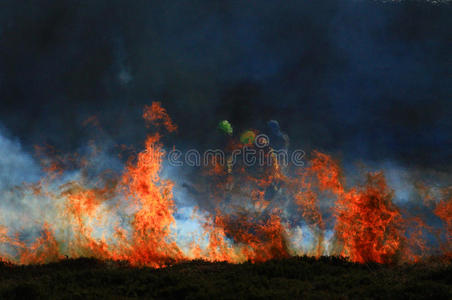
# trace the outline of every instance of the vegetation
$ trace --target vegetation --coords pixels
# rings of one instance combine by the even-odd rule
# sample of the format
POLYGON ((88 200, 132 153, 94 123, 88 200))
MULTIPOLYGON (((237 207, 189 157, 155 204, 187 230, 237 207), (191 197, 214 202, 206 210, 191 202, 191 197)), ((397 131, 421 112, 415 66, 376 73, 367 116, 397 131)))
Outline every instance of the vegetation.
POLYGON ((154 299, 298 299, 389 299, 393 298, 414 299, 452 299, 452 262, 437 259, 415 264, 397 265, 365 264, 352 263, 338 257, 322 257, 318 259, 307 257, 293 257, 288 259, 274 260, 255 264, 248 262, 241 264, 233 264, 222 262, 211 263, 200 260, 181 263, 159 269, 132 267, 122 262, 101 261, 89 258, 69 259, 56 263, 41 265, 18 266, 6 264, 0 264, 0 297, 7 299, 113 298, 118 299, 149 298, 154 299))

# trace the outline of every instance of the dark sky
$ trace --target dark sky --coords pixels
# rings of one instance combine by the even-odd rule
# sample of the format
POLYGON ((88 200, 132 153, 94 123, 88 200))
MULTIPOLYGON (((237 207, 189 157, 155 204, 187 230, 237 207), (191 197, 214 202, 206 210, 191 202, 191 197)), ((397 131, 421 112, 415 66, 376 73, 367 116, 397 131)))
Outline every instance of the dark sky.
POLYGON ((263 128, 266 121, 276 118, 290 137, 293 147, 312 148, 341 153, 344 157, 375 161, 389 159, 405 165, 442 169, 452 167, 452 91, 451 68, 452 5, 409 1, 394 3, 346 0, 342 1, 138 1, 2 1, 0 12, 0 124, 29 150, 35 144, 50 143, 65 151, 73 151, 84 144, 92 134, 92 129, 81 124, 88 116, 96 115, 106 135, 115 142, 140 145, 147 131, 140 116, 144 105, 160 100, 181 129, 171 142, 183 145, 210 146, 219 120, 228 118, 235 128, 263 128))

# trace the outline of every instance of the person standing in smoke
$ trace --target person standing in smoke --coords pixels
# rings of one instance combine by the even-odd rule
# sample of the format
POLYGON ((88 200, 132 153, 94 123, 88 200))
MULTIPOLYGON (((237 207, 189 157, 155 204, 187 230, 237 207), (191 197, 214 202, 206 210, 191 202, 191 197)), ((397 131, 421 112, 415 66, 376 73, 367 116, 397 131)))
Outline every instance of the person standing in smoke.
POLYGON ((281 131, 280 128, 279 122, 275 120, 271 120, 267 122, 268 134, 270 145, 272 149, 279 150, 287 150, 289 146, 289 139, 288 135, 281 131))
MULTIPOLYGON (((289 144, 289 140, 288 135, 281 131, 278 121, 274 120, 268 121, 266 130, 262 133, 253 129, 244 130, 238 138, 234 138, 232 125, 227 120, 223 120, 219 124, 218 128, 224 133, 227 138, 225 165, 224 168, 226 175, 226 189, 228 193, 232 191, 235 185, 232 176, 233 168, 246 168, 248 175, 257 178, 262 178, 263 174, 269 170, 269 168, 274 168, 276 172, 281 173, 284 169, 286 162, 278 161, 280 157, 276 153, 287 152, 289 144), (246 148, 257 150, 256 155, 261 157, 265 161, 258 161, 253 165, 240 164, 244 155, 243 151, 241 153, 242 158, 232 153, 237 150, 243 150, 246 148)), ((265 192, 265 198, 269 200, 273 199, 281 186, 280 180, 275 180, 265 192)), ((287 160, 287 155, 283 156, 287 160)))
MULTIPOLYGON (((267 121, 267 130, 265 131, 268 145, 265 150, 267 159, 271 160, 267 163, 267 167, 274 168, 275 173, 282 176, 284 175, 285 168, 288 162, 288 157, 287 153, 289 145, 289 138, 287 134, 281 131, 280 126, 278 121, 274 120, 267 121), (280 156, 281 153, 284 153, 284 155, 280 156), (280 161, 285 160, 287 161, 280 161)), ((283 182, 280 177, 272 182, 265 192, 265 199, 272 200, 276 198, 281 188, 283 182)))
POLYGON ((232 151, 241 146, 250 146, 253 144, 259 145, 260 140, 255 140, 256 136, 261 139, 267 138, 267 140, 264 144, 263 149, 264 147, 268 155, 276 151, 287 151, 289 146, 289 139, 288 135, 281 131, 279 123, 275 120, 271 120, 267 122, 267 129, 264 134, 258 134, 258 130, 247 130, 242 133, 239 139, 240 143, 236 142, 233 136, 233 129, 231 124, 226 120, 224 120, 219 122, 218 128, 227 136, 228 140, 226 147, 225 146, 227 152, 225 165, 227 172, 231 174, 234 162, 232 156, 232 151))

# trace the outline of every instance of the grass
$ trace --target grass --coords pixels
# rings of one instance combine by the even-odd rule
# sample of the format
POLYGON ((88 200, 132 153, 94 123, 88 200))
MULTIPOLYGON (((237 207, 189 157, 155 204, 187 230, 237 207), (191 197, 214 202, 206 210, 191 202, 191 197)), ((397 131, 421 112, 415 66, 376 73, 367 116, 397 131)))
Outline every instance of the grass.
POLYGON ((222 262, 189 261, 160 269, 130 267, 122 262, 107 262, 89 258, 71 259, 44 265, 18 266, 4 264, 0 265, 0 297, 7 299, 88 299, 96 298, 131 299, 139 298, 160 299, 388 299, 452 299, 452 264, 439 260, 415 264, 399 265, 357 264, 335 257, 322 257, 318 259, 307 257, 293 257, 286 259, 269 261, 255 264, 251 263, 233 264, 222 262))

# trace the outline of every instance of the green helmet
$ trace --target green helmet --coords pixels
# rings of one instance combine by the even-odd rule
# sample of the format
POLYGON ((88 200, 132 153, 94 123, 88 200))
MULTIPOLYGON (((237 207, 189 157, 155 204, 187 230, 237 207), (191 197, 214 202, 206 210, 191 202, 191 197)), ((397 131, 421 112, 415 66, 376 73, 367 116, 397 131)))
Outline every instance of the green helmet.
POLYGON ((233 133, 233 129, 230 123, 226 120, 221 120, 218 125, 218 129, 222 131, 223 132, 228 135, 232 135, 233 133))
POLYGON ((251 145, 254 141, 256 136, 255 132, 251 130, 247 130, 242 133, 240 137, 240 142, 243 144, 247 145, 251 145))

